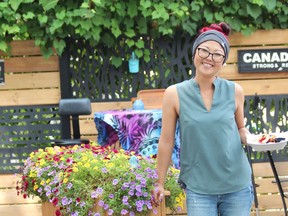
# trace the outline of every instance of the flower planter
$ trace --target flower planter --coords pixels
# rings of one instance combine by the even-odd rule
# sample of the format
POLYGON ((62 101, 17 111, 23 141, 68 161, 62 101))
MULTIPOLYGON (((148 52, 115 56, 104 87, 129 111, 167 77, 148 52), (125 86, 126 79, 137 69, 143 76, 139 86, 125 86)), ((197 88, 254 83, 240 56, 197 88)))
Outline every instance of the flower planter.
MULTIPOLYGON (((91 145, 74 146, 69 148, 50 147, 32 153, 28 159, 23 173, 17 185, 17 191, 19 195, 28 196, 37 196, 44 202, 48 200, 53 200, 64 215, 77 211, 85 215, 91 207, 91 212, 101 212, 108 208, 115 215, 119 215, 129 206, 133 206, 135 213, 138 213, 135 206, 142 208, 147 210, 140 215, 151 216, 155 213, 159 216, 166 215, 166 208, 176 212, 182 205, 180 202, 184 196, 182 191, 177 182, 179 171, 170 166, 167 178, 167 189, 173 192, 165 206, 164 200, 156 211, 151 210, 151 214, 146 208, 147 203, 139 201, 149 199, 158 176, 155 167, 156 163, 155 158, 137 156, 132 152, 128 152, 123 150, 117 151, 110 148, 106 148, 91 144, 91 145), (94 206, 100 210, 92 210, 92 202, 102 206, 94 206), (49 197, 45 196, 52 191, 58 191, 58 193, 50 193, 49 197), (101 197, 101 202, 97 202, 96 197, 101 197), (36 170, 42 175, 34 175, 36 170)), ((43 216, 54 216, 61 212, 49 203, 42 203, 43 216)), ((106 216, 105 213, 101 215, 106 216)))
MULTIPOLYGON (((44 202, 43 204, 42 202, 42 216, 53 216, 57 215, 55 213, 57 209, 57 207, 53 206, 53 204, 48 202, 44 202)), ((151 216, 166 216, 165 197, 164 199, 159 207, 157 207, 157 215, 156 215, 151 211, 152 212, 148 215, 151 216)), ((102 216, 108 216, 108 214, 106 213, 102 216)), ((97 210, 97 207, 95 207, 95 210, 97 210)), ((137 216, 137 214, 135 215, 137 216)))
POLYGON ((47 202, 43 202, 45 203, 42 203, 42 216, 55 216, 55 213, 57 209, 57 207, 53 206, 52 203, 47 202))

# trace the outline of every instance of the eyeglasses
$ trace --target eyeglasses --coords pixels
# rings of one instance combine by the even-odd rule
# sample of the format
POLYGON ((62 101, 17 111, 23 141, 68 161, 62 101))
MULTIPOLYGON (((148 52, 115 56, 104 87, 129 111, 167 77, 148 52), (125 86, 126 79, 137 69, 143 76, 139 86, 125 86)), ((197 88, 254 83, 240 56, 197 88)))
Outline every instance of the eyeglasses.
POLYGON ((210 53, 208 50, 201 48, 196 49, 198 50, 198 54, 201 58, 205 59, 207 58, 211 55, 212 56, 212 60, 217 63, 218 63, 222 62, 225 57, 224 55, 217 53, 210 53))

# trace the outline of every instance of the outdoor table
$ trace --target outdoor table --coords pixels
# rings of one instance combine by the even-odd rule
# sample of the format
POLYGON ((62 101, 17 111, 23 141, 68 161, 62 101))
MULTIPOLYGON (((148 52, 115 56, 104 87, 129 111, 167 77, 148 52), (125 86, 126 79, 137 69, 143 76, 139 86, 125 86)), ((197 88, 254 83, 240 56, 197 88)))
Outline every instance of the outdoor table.
MULTIPOLYGON (((281 183, 281 179, 280 181, 279 176, 273 159, 272 154, 270 150, 264 152, 266 153, 272 170, 280 195, 284 210, 284 216, 287 216, 287 209, 286 200, 285 202, 286 194, 285 196, 281 183)), ((256 216, 260 215, 259 214, 258 207, 258 200, 257 196, 256 187, 254 179, 251 156, 251 149, 249 148, 247 148, 248 158, 251 165, 252 171, 252 176, 254 191, 254 200, 256 211, 256 216)))
POLYGON ((266 153, 268 157, 275 179, 276 183, 278 187, 279 192, 280 194, 284 209, 284 215, 287 216, 287 208, 285 199, 286 197, 283 190, 280 179, 275 166, 274 161, 272 156, 271 151, 267 151, 266 153))
MULTIPOLYGON (((157 155, 158 149, 158 144, 161 132, 162 124, 162 109, 157 109, 141 110, 123 109, 125 110, 111 110, 100 112, 94 112, 94 120, 96 127, 98 131, 98 143, 103 146, 115 144, 118 140, 120 142, 121 146, 124 150, 133 151, 138 154, 145 156, 157 155)), ((180 136, 178 124, 177 125, 175 135, 175 143, 172 155, 172 161, 176 168, 180 167, 179 161, 180 147, 180 136)))

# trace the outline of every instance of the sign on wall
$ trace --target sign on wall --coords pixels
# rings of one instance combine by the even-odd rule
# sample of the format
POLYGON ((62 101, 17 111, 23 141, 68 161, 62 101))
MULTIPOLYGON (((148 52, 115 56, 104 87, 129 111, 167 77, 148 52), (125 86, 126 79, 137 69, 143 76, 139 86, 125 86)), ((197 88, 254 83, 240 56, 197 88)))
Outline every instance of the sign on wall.
POLYGON ((238 69, 239 73, 252 72, 288 72, 288 49, 256 49, 254 50, 238 50, 238 69))
POLYGON ((2 83, 3 85, 5 81, 4 78, 4 60, 0 59, 0 86, 2 83))

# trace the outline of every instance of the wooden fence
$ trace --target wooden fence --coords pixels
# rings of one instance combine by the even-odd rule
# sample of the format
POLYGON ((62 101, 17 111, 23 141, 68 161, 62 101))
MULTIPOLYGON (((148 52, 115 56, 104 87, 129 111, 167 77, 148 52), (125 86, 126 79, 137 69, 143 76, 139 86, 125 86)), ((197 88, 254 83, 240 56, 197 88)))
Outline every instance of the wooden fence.
MULTIPOLYGON (((40 52, 39 48, 35 47, 33 41, 16 41, 12 43, 12 54, 9 58, 5 53, 0 52, 0 56, 4 57, 5 75, 5 85, 0 86, 0 106, 33 105, 58 104, 60 97, 60 87, 59 60, 57 55, 54 55, 48 59, 43 58, 40 52)), ((270 31, 258 31, 248 37, 242 35, 237 33, 230 36, 231 52, 227 64, 220 73, 221 77, 237 82, 243 87, 245 95, 252 95, 256 94, 261 95, 288 94, 288 72, 282 72, 272 71, 268 73, 238 73, 237 60, 237 51, 241 49, 259 49, 282 48, 288 48, 287 37, 288 39, 288 30, 272 30, 270 31)), ((0 215, 34 216, 41 216, 41 204, 38 204, 39 199, 24 199, 16 195, 15 185, 18 178, 12 175, 0 175, 0 215)), ((253 165, 256 182, 259 186, 257 189, 259 200, 259 207, 261 211, 261 216, 278 216, 285 215, 279 210, 282 206, 276 184, 272 183, 273 177, 268 163, 258 163, 253 165), (265 210, 270 209, 270 211, 265 210)), ((81 119, 80 125, 82 136, 93 140, 97 140, 97 132, 93 119, 94 112, 112 109, 130 108, 133 105, 129 102, 115 102, 93 103, 92 106, 93 113, 89 116, 81 119)), ((280 165, 285 171, 286 162, 280 165)), ((250 213, 254 216, 256 214, 250 213)), ((185 214, 185 210, 182 215, 185 214)))

